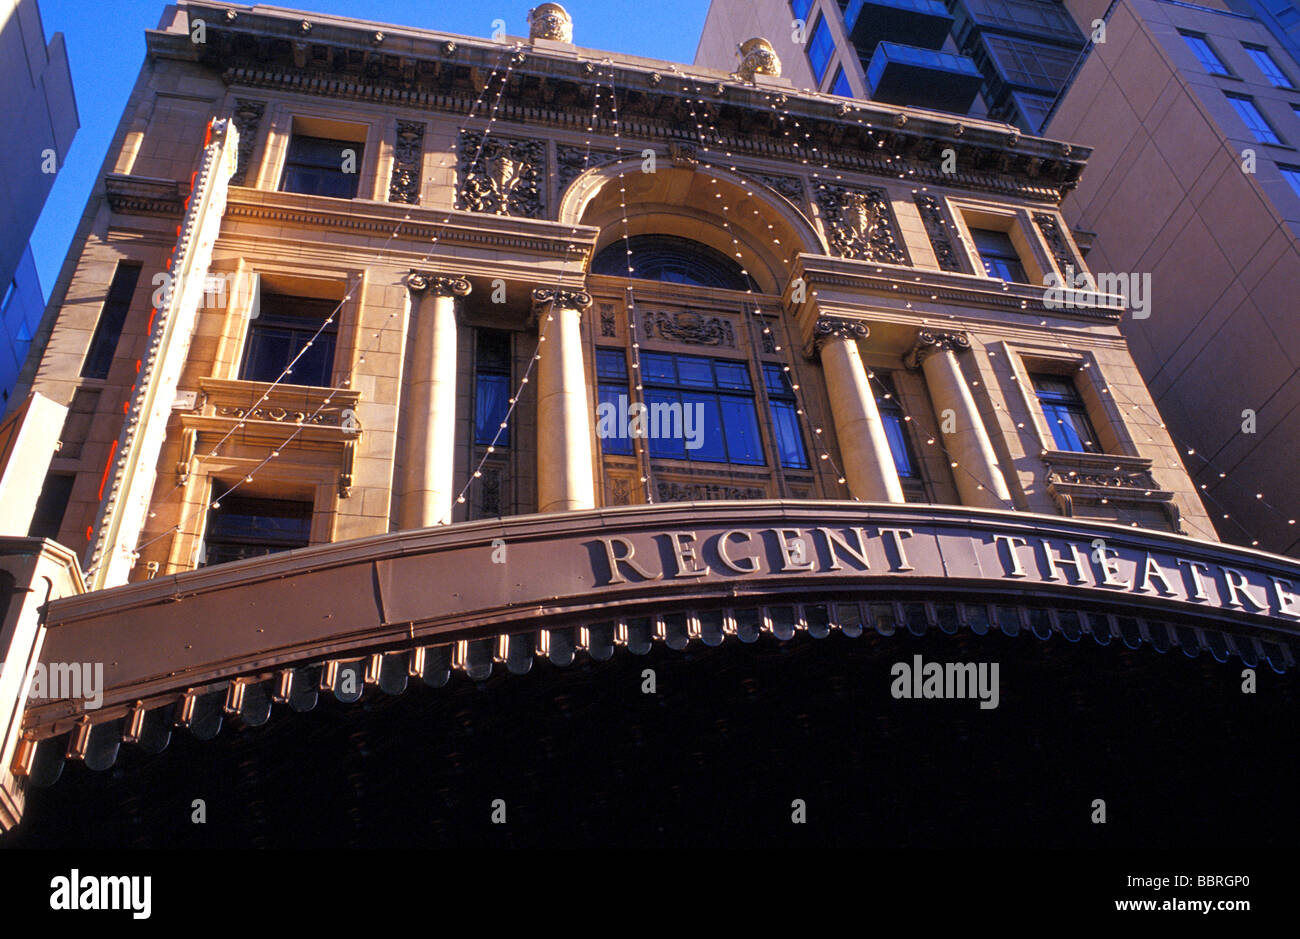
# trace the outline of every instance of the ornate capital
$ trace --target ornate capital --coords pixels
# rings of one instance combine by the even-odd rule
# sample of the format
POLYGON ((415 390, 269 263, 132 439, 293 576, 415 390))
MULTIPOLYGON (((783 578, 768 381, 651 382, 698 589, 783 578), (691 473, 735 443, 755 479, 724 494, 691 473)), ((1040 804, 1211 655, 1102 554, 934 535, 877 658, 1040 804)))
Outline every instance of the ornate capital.
POLYGON ((905 367, 913 369, 919 368, 926 357, 935 352, 946 351, 957 353, 970 348, 970 340, 965 333, 936 332, 928 330, 923 330, 918 333, 916 341, 904 358, 905 367))
POLYGON ((412 270, 408 275, 406 281, 408 288, 412 293, 421 294, 428 292, 435 296, 451 297, 456 296, 467 296, 471 291, 471 284, 467 279, 453 275, 438 274, 412 270))
POLYGON ((535 315, 553 306, 585 312, 592 304, 592 298, 587 292, 552 288, 537 288, 532 291, 533 309, 535 315))
POLYGON ((813 329, 812 349, 814 354, 819 354, 823 346, 832 339, 857 340, 869 338, 869 328, 866 323, 839 317, 825 316, 818 316, 813 329))

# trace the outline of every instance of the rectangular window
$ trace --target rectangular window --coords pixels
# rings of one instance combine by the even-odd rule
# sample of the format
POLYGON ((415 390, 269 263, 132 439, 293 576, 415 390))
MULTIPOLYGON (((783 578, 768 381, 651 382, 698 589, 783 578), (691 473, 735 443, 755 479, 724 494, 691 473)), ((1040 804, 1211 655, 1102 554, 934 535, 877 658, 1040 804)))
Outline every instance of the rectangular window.
POLYGON ((765 465, 754 395, 746 363, 693 356, 644 353, 641 358, 645 402, 648 406, 647 427, 650 456, 657 458, 685 459, 698 462, 765 465), (695 440, 687 440, 685 417, 687 407, 691 409, 695 440), (696 414, 703 416, 702 424, 693 421, 696 414))
POLYGON ((880 372, 875 372, 873 390, 900 481, 911 502, 914 495, 925 496, 919 463, 912 448, 907 428, 907 420, 891 376, 880 372))
POLYGON ((1225 94, 1230 103, 1258 141, 1271 144, 1282 144, 1281 140, 1263 115, 1249 96, 1230 94, 1225 94))
POLYGON ((295 297, 264 292, 261 297, 259 317, 251 323, 239 378, 250 381, 275 382, 283 375, 285 383, 308 386, 325 387, 331 385, 337 327, 337 300, 295 297))
POLYGON ((790 6, 793 13, 796 18, 806 20, 813 4, 813 0, 791 0, 790 6))
POLYGON ((219 500, 220 508, 209 509, 205 539, 204 566, 267 555, 309 545, 313 504, 309 501, 258 498, 230 495, 219 500))
POLYGON ((1278 164, 1279 171, 1283 177, 1289 184, 1299 197, 1300 195, 1300 167, 1282 164, 1278 164))
POLYGON ((1244 48, 1260 70, 1275 88, 1294 89, 1294 85, 1286 74, 1279 67, 1265 47, 1245 45, 1244 48))
POLYGON ((845 72, 843 67, 838 67, 836 77, 830 89, 831 94, 844 97, 853 97, 853 93, 845 72))
POLYGON ((364 148, 364 143, 294 134, 291 138, 280 187, 280 191, 351 199, 356 197, 358 191, 359 169, 364 148))
POLYGON ((1097 436, 1088 416, 1086 408, 1074 384, 1068 377, 1046 374, 1030 375, 1037 396, 1058 450, 1078 452, 1100 452, 1101 448, 1097 441, 1097 436))
POLYGON ((75 476, 50 473, 46 477, 36 504, 27 537, 45 538, 57 540, 70 498, 75 476))
MULTIPOLYGON (((625 413, 629 404, 626 355, 622 350, 601 348, 596 351, 596 364, 599 402, 603 410, 616 415, 625 413)), ((603 453, 618 455, 631 455, 633 451, 632 438, 624 433, 603 434, 599 435, 603 453)))
POLYGON ((481 328, 476 330, 475 387, 475 443, 482 446, 509 447, 509 427, 504 427, 510 407, 511 387, 511 337, 509 331, 481 328))
POLYGON ((81 371, 81 376, 85 378, 105 379, 112 363, 142 266, 140 263, 124 261, 117 265, 81 371))
POLYGON ((978 254, 988 276, 1006 281, 1021 283, 1028 283, 1028 278, 1018 252, 1007 232, 988 229, 970 228, 971 234, 978 254))
POLYGON ((1231 76, 1230 72, 1203 36, 1196 34, 1180 32, 1184 40, 1208 74, 1219 76, 1231 76))
POLYGON ((834 43, 824 15, 819 20, 809 39, 807 54, 813 71, 816 85, 820 86, 829 66, 830 60, 834 51, 834 43))
POLYGON ((809 463, 800 425, 797 400, 789 375, 780 364, 763 363, 762 369, 771 412, 773 433, 780 465, 785 468, 808 469, 809 463))

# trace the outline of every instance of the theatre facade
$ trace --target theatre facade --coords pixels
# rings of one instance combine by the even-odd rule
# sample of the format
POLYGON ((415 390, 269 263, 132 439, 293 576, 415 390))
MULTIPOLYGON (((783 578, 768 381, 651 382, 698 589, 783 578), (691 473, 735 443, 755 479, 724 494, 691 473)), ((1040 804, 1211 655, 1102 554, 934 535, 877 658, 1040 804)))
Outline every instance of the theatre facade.
POLYGON ((1061 308, 1043 286, 1088 269, 1059 208, 1086 168, 1088 146, 1027 136, 1008 125, 797 90, 764 40, 741 36, 734 74, 583 49, 558 4, 531 11, 528 37, 489 40, 258 6, 187 2, 167 7, 96 184, 3 429, 0 562, 6 598, 1 681, 0 823, 21 833, 29 795, 77 786, 83 802, 153 772, 175 734, 197 737, 217 752, 235 729, 300 720, 324 698, 358 706, 409 688, 564 681, 568 664, 614 675, 622 658, 727 646, 744 651, 825 639, 882 640, 881 657, 906 636, 1097 645, 1212 662, 1230 684, 1247 668, 1290 676, 1300 615, 1300 569, 1292 559, 1222 544, 1124 344, 1122 296, 1061 308))

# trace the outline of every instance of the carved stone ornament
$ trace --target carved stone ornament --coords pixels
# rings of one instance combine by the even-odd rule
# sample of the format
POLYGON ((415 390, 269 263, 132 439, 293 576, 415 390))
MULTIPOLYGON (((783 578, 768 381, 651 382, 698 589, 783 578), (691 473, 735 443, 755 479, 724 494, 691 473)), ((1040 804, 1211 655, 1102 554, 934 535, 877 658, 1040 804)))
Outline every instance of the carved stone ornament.
POLYGON ((558 191, 562 196, 574 180, 587 170, 606 165, 629 158, 610 151, 598 151, 587 148, 560 144, 557 148, 557 165, 558 191))
POLYGON ((1053 215, 1046 213, 1035 213, 1033 218, 1048 245, 1057 264, 1063 271, 1067 268, 1077 270, 1082 267, 1074 258, 1063 232, 1053 215))
POLYGON ((658 338, 669 341, 697 345, 736 347, 733 325, 730 320, 723 317, 705 317, 698 313, 688 311, 676 313, 653 311, 643 316, 642 323, 647 338, 653 339, 658 333, 658 338))
POLYGON ((542 190, 541 182, 545 171, 545 149, 542 140, 515 140, 493 136, 484 141, 482 134, 462 131, 459 148, 459 174, 462 182, 457 207, 471 211, 522 217, 537 218, 543 215, 542 190))
POLYGON ((789 176, 768 174, 750 173, 750 177, 778 193, 805 211, 805 199, 803 183, 799 178, 789 176))
POLYGON ((533 310, 535 315, 544 311, 552 305, 581 312, 586 311, 592 304, 592 298, 587 292, 552 288, 537 288, 532 291, 533 310))
POLYGON ((866 339, 870 336, 868 324, 858 321, 839 317, 821 316, 815 322, 813 332, 813 348, 818 354, 827 342, 833 339, 849 340, 853 341, 866 339))
POLYGON ((928 330, 923 330, 918 333, 916 341, 904 358, 904 365, 910 369, 920 368, 926 357, 936 352, 947 351, 958 353, 970 348, 970 340, 965 333, 936 332, 928 330))
POLYGON ((252 151, 266 106, 266 102, 246 99, 236 99, 233 120, 238 133, 237 158, 236 169, 230 180, 231 185, 245 185, 246 176, 252 151))
POLYGON ((615 321, 614 308, 612 304, 602 303, 599 308, 600 328, 601 338, 612 338, 617 336, 615 321))
POLYGON ((677 142, 670 142, 668 147, 670 159, 673 165, 678 168, 695 169, 699 164, 698 152, 694 146, 677 142))
POLYGON ((571 16, 560 4, 548 2, 530 10, 528 14, 529 34, 531 40, 542 39, 571 43, 573 36, 573 22, 571 16))
POLYGON ((764 38, 749 38, 739 45, 738 50, 742 60, 736 74, 743 80, 752 82, 757 74, 780 78, 782 68, 780 60, 770 42, 764 38))
POLYGON ((837 186, 826 186, 818 190, 817 199, 833 250, 842 257, 895 264, 910 264, 885 191, 876 189, 855 190, 837 186))
POLYGON ((745 500, 762 499, 767 497, 766 490, 759 487, 746 487, 717 484, 686 484, 662 481, 656 484, 658 502, 706 501, 727 500, 745 500))
POLYGON ((419 201, 423 156, 423 143, 426 125, 422 122, 399 121, 397 124, 393 166, 390 181, 389 202, 415 204, 419 201))
POLYGON ((934 195, 920 193, 915 196, 915 201, 922 219, 941 270, 959 272, 962 268, 950 236, 950 230, 940 202, 934 195))
POLYGON ((408 289, 414 293, 422 294, 428 292, 435 296, 451 297, 458 296, 462 297, 468 295, 472 288, 470 283, 467 279, 453 275, 448 275, 417 271, 412 270, 408 275, 406 281, 408 289))

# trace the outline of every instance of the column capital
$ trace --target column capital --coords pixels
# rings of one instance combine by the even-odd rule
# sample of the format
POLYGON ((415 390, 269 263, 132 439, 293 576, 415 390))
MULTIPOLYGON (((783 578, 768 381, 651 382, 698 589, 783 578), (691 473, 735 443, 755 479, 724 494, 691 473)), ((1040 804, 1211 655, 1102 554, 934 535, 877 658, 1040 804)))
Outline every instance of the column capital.
POLYGON ((813 356, 819 355, 822 347, 832 339, 857 340, 869 338, 870 333, 869 326, 861 321, 840 317, 819 315, 814 324, 811 351, 813 356))
POLYGON ((472 288, 468 280, 459 276, 412 270, 406 278, 406 285, 412 293, 421 294, 428 292, 435 296, 451 297, 468 295, 472 288))
POLYGON ((918 334, 915 342, 903 359, 905 366, 910 369, 920 368, 926 357, 936 352, 947 351, 957 353, 970 348, 970 338, 963 332, 943 332, 927 330, 921 330, 918 334))
POLYGON ((590 308, 593 302, 592 297, 584 291, 545 287, 532 290, 533 311, 535 315, 552 305, 563 308, 574 309, 581 313, 590 308))

